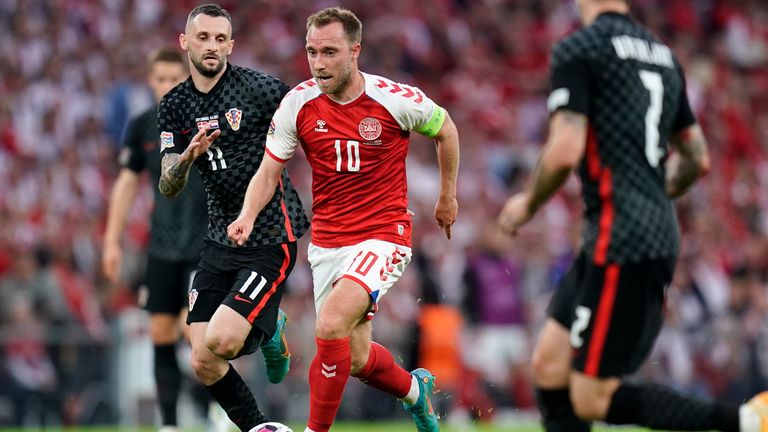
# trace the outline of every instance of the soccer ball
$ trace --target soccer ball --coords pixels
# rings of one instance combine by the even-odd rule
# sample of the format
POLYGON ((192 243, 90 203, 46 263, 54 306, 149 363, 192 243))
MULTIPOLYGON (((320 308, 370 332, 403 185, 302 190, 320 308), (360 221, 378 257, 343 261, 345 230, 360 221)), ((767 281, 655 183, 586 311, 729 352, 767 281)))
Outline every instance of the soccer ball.
POLYGON ((741 405, 739 412, 741 430, 747 432, 759 432, 768 431, 768 392, 762 392, 754 397, 745 404, 741 405))
POLYGON ((292 429, 285 425, 277 422, 269 422, 267 423, 263 423, 256 426, 248 432, 293 432, 292 429))

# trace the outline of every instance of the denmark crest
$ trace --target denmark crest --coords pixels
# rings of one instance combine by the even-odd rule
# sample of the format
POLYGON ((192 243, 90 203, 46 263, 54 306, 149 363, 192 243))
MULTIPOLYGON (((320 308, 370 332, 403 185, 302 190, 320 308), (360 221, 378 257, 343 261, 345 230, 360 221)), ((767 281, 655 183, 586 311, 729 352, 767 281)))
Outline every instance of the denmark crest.
POLYGON ((242 119, 242 110, 235 108, 231 108, 224 114, 232 130, 236 131, 239 130, 242 119))
POLYGON ((367 117, 360 122, 359 127, 359 132, 362 138, 368 141, 372 141, 378 138, 382 131, 382 127, 379 121, 375 118, 367 117))

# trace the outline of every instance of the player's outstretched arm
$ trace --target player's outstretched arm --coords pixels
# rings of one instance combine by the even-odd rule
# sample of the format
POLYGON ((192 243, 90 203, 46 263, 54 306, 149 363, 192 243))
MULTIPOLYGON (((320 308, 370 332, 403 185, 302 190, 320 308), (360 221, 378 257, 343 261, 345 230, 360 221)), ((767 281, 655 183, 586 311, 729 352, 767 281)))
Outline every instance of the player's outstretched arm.
POLYGON ((458 130, 446 111, 445 119, 441 128, 435 137, 440 176, 440 193, 435 207, 434 216, 438 226, 444 230, 447 238, 451 239, 451 226, 455 223, 458 211, 457 194, 457 180, 460 152, 458 130))
POLYGON ((542 205, 548 201, 551 197, 565 182, 571 171, 580 163, 586 147, 587 127, 587 116, 576 112, 567 110, 559 110, 551 117, 549 137, 526 189, 510 198, 505 205, 498 217, 498 222, 502 230, 509 234, 516 234, 518 229, 530 220, 542 205))
POLYGON ((228 237, 239 246, 244 245, 251 233, 257 216, 272 198, 276 190, 282 172, 284 168, 285 164, 265 155, 261 163, 259 168, 250 181, 246 192, 242 209, 237 219, 228 226, 228 237))
POLYGON ((110 196, 108 213, 102 257, 102 271, 110 282, 116 283, 119 278, 122 259, 121 236, 126 224, 127 218, 134 201, 139 186, 139 174, 129 169, 123 168, 114 183, 110 196))
POLYGON ((699 125, 695 124, 673 135, 670 142, 676 152, 671 154, 666 167, 666 182, 665 187, 667 195, 671 198, 676 198, 684 194, 696 180, 706 174, 710 168, 710 159, 705 139, 699 125))
POLYGON ((208 136, 205 129, 201 129, 193 138, 188 147, 181 154, 169 153, 164 155, 161 162, 161 176, 159 182, 159 190, 164 196, 171 197, 177 196, 187 183, 189 172, 192 164, 199 156, 207 151, 211 145, 220 134, 221 130, 215 130, 208 136))

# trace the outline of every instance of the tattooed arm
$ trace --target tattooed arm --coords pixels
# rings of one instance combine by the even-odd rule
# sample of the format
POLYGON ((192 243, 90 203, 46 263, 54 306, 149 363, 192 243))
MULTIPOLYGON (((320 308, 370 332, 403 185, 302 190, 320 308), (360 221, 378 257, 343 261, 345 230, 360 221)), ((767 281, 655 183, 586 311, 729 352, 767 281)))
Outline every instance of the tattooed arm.
POLYGON ((670 141, 671 145, 678 151, 671 154, 667 162, 666 181, 665 187, 667 195, 671 198, 676 198, 684 194, 695 181, 710 170, 710 160, 705 139, 699 125, 693 125, 674 135, 670 141))
POLYGON ((159 183, 159 190, 164 196, 171 197, 176 197, 187 183, 189 173, 193 160, 182 160, 182 154, 170 153, 163 156, 161 164, 161 175, 159 183))
POLYGON ((543 204, 563 185, 571 171, 580 163, 586 147, 587 127, 587 117, 583 114, 567 110, 559 110, 552 117, 550 124, 550 130, 547 142, 525 190, 515 195, 508 200, 499 216, 498 221, 503 231, 513 234, 523 225, 529 221, 543 204))
POLYGON ((159 190, 164 196, 171 197, 177 196, 187 183, 190 168, 192 164, 201 154, 205 153, 213 142, 220 134, 220 130, 216 130, 208 136, 205 130, 200 130, 194 137, 188 147, 180 154, 168 153, 163 156, 161 164, 161 176, 159 182, 159 190))

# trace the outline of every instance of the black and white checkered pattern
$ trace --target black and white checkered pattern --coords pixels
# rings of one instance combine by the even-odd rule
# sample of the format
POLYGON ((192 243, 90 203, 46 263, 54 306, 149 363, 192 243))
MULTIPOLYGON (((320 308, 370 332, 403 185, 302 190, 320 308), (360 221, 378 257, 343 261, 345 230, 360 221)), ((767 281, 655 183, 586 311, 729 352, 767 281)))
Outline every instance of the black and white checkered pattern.
MULTIPOLYGON (((260 164, 265 152, 265 138, 273 113, 289 89, 286 85, 277 79, 256 71, 228 64, 225 72, 211 91, 204 95, 195 88, 191 78, 175 88, 164 97, 159 107, 158 128, 161 132, 173 132, 175 146, 163 149, 163 153, 173 152, 182 153, 198 129, 198 120, 207 117, 212 121, 217 121, 221 134, 211 147, 211 153, 200 156, 194 164, 201 175, 208 194, 208 208, 209 218, 207 238, 223 245, 235 246, 227 237, 227 226, 236 219, 242 206, 248 183, 260 164), (243 111, 239 124, 232 124, 225 114, 233 108, 243 111)), ((305 233, 310 225, 298 195, 286 171, 282 173, 282 188, 278 187, 274 196, 258 217, 252 233, 245 246, 252 247, 288 242, 290 238, 282 206, 284 200, 293 237, 298 238, 305 233)))
MULTIPOLYGON (((665 150, 670 136, 676 129, 687 126, 684 111, 690 112, 685 97, 683 72, 675 58, 673 68, 632 59, 621 60, 617 55, 611 37, 623 35, 655 43, 661 43, 652 34, 627 16, 618 14, 602 14, 592 25, 573 34, 556 45, 552 52, 551 66, 554 70, 559 67, 577 65, 577 70, 586 70, 588 75, 588 118, 595 135, 600 166, 611 171, 611 202, 614 212, 606 261, 622 263, 676 256, 679 245, 679 235, 673 207, 665 192, 665 170, 663 157, 656 168, 646 158, 646 116, 650 102, 650 92, 640 78, 640 70, 647 70, 660 75, 663 85, 662 111, 658 127, 660 144, 665 150)), ((589 175, 588 153, 579 169, 585 205, 586 224, 584 229, 583 246, 588 254, 593 256, 600 231, 600 217, 606 210, 606 200, 600 198, 600 180, 589 175)))
MULTIPOLYGON (((176 198, 169 198, 162 195, 156 186, 154 188, 154 205, 151 217, 151 230, 149 254, 157 258, 172 261, 189 261, 198 259, 203 246, 207 220, 205 191, 200 176, 196 170, 192 170, 186 186, 176 198)), ((143 113, 132 119, 127 128, 120 160, 123 166, 137 173, 148 170, 153 186, 158 184, 161 168, 159 142, 159 133, 157 129, 157 106, 153 106, 143 113)))

